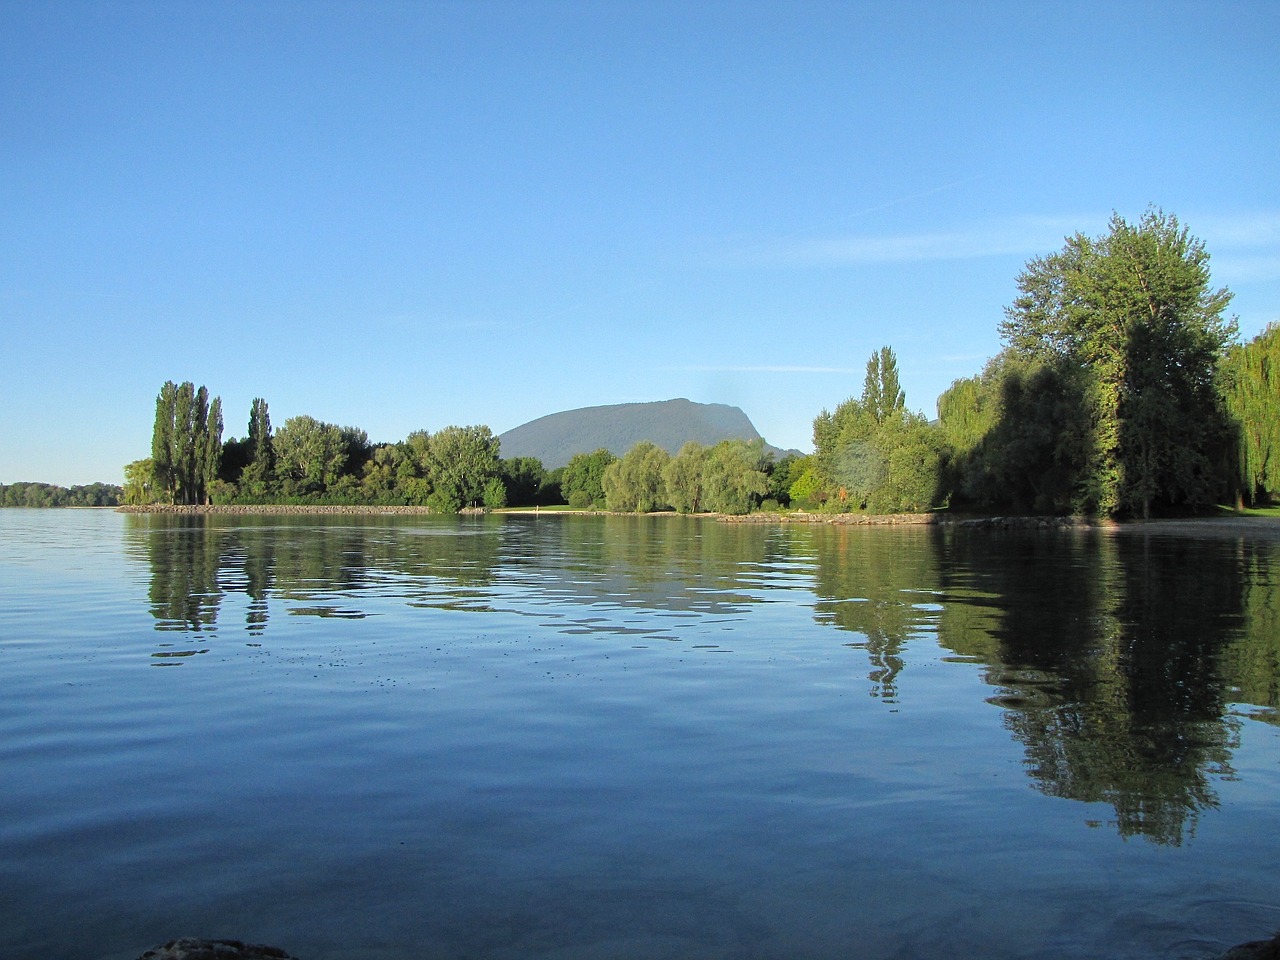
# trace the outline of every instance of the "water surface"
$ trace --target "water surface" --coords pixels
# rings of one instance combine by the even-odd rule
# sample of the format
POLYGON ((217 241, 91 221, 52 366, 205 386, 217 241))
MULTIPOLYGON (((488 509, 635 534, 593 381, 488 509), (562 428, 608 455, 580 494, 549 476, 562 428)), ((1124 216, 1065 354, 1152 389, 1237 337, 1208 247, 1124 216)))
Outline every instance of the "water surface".
POLYGON ((729 525, 677 518, 145 517, 98 511, 0 511, 0 956, 125 959, 176 935, 227 936, 280 944, 303 958, 643 958, 1206 957, 1280 927, 1280 597, 1276 541, 1088 532, 729 525))

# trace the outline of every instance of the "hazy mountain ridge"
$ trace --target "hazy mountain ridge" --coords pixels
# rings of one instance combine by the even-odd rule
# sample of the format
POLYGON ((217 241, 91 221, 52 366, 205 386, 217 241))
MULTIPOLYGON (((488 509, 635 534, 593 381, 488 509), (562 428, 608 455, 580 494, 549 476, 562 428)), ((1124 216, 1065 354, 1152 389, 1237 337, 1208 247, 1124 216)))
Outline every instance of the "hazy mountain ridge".
POLYGON ((739 408, 723 404, 705 404, 680 398, 671 400, 586 407, 547 415, 508 430, 499 436, 502 458, 529 456, 538 458, 548 470, 564 466, 573 455, 606 448, 619 457, 641 440, 649 440, 674 455, 684 443, 692 440, 708 446, 726 439, 759 440, 760 435, 746 414, 739 408))

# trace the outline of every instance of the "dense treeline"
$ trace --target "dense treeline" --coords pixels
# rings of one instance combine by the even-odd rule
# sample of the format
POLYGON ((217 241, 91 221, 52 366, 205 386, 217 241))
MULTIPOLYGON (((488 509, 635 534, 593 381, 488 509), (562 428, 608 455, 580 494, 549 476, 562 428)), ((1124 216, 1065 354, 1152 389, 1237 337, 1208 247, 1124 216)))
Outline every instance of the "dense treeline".
POLYGON ((115 507, 122 502, 122 488, 116 485, 100 483, 84 485, 74 485, 69 488, 46 483, 32 482, 20 482, 9 484, 0 484, 0 506, 7 507, 115 507))
POLYGON ((1211 288, 1207 251, 1174 217, 1151 208, 1134 225, 1115 215, 1103 237, 1070 236, 1061 251, 1028 262, 1000 328, 1005 347, 975 376, 958 380, 939 398, 937 422, 907 408, 894 352, 888 345, 870 356, 861 394, 819 414, 813 422, 814 454, 773 461, 760 441, 727 440, 710 447, 689 443, 676 454, 643 440, 619 458, 604 449, 576 454, 563 469, 548 472, 534 457, 501 458, 498 441, 487 426, 448 426, 432 434, 422 429, 395 443, 372 444, 364 431, 296 415, 273 432, 266 401, 254 399, 245 438, 221 442, 221 405, 202 385, 165 383, 157 400, 151 459, 128 464, 123 498, 129 503, 315 503, 428 506, 439 512, 540 504, 639 512, 667 509, 737 514, 789 505, 824 511, 916 512, 944 506, 1000 511, 1147 517, 1156 512, 1197 511, 1225 501, 1259 503, 1280 497, 1280 327, 1272 327, 1249 344, 1237 344, 1235 322, 1224 315, 1232 294, 1211 288))
POLYGON ((1004 511, 1143 517, 1159 512, 1197 511, 1225 501, 1257 503, 1280 497, 1280 334, 1274 326, 1247 345, 1237 345, 1235 320, 1223 316, 1232 294, 1209 286, 1208 252, 1174 217, 1149 209, 1135 225, 1115 215, 1104 237, 1071 236, 1060 252, 1032 260, 1018 278, 1018 294, 999 328, 1006 347, 976 376, 956 381, 939 399, 936 424, 906 411, 892 351, 886 347, 869 360, 863 394, 814 420, 814 450, 790 492, 794 501, 824 509, 894 511, 945 505, 1004 511))

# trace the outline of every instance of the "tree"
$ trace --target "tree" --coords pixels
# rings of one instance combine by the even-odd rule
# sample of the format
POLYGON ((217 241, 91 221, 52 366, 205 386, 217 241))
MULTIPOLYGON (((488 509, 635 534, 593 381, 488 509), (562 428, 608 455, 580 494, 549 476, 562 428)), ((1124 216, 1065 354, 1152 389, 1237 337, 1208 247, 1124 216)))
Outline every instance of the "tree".
POLYGON ((222 414, 220 397, 214 397, 210 403, 205 426, 200 468, 200 484, 203 489, 205 503, 211 503, 211 492, 218 480, 222 448, 221 439, 224 425, 222 414))
POLYGON ((603 471, 601 482, 609 510, 643 513, 650 512, 665 504, 663 471, 671 459, 665 450, 648 441, 639 441, 622 458, 611 463, 603 471))
POLYGON ((513 506, 527 506, 539 502, 539 494, 546 477, 546 472, 539 458, 523 456, 501 461, 500 468, 502 478, 506 488, 507 504, 513 506))
POLYGON ((792 485, 794 499, 808 503, 822 502, 839 511, 873 509, 885 512, 927 509, 939 499, 945 442, 922 415, 906 411, 905 395, 899 385, 896 357, 887 345, 869 357, 862 395, 845 401, 831 414, 824 410, 814 421, 815 455, 807 468, 813 476, 800 475, 792 485))
POLYGON ((197 389, 189 380, 178 386, 169 380, 162 387, 157 399, 152 441, 152 471, 157 495, 166 502, 181 504, 208 503, 208 491, 217 474, 221 450, 221 403, 218 397, 210 404, 207 390, 203 385, 197 389))
POLYGON ((1153 503, 1207 505, 1216 497, 1219 477, 1214 446, 1225 433, 1225 418, 1215 390, 1214 376, 1220 355, 1235 336, 1235 322, 1222 317, 1232 295, 1224 289, 1211 290, 1206 249, 1172 216, 1150 208, 1135 225, 1113 214, 1108 234, 1095 240, 1079 234, 1069 238, 1061 252, 1031 261, 1018 279, 1020 294, 1008 309, 1000 332, 1014 355, 1082 375, 1090 429, 1086 461, 1078 465, 1076 501, 1091 511, 1109 515, 1128 511, 1149 517, 1153 503))
POLYGON ((704 507, 713 512, 737 515, 749 513, 769 491, 769 480, 764 470, 765 458, 762 440, 747 441, 739 439, 722 440, 707 452, 703 473, 704 507))
POLYGON ((173 440, 177 385, 171 381, 165 381, 157 397, 152 442, 152 468, 156 494, 163 501, 172 502, 175 470, 173 440))
POLYGON ((784 507, 789 505, 791 500, 790 489, 802 474, 806 465, 806 458, 795 454, 788 454, 768 464, 769 489, 768 496, 784 507))
POLYGON ((154 503, 155 491, 154 468, 150 458, 137 460, 125 465, 124 470, 125 483, 123 493, 123 503, 130 505, 144 505, 154 503))
POLYGON ((273 443, 276 459, 276 468, 283 485, 281 490, 287 495, 321 495, 336 486, 346 466, 348 455, 348 442, 341 428, 334 424, 322 422, 308 415, 299 415, 288 419, 274 437, 273 443))
POLYGON ((431 487, 428 504, 440 512, 456 512, 466 506, 475 506, 484 503, 486 487, 491 479, 500 478, 499 440, 487 426, 448 426, 431 436, 425 446, 424 462, 431 487))
POLYGON ((252 496, 263 496, 272 488, 276 480, 276 456, 272 429, 267 402, 261 398, 255 398, 252 402, 247 434, 248 452, 248 462, 241 475, 240 484, 252 496))
POLYGON ((605 503, 605 495, 602 482, 604 469, 617 458, 609 451, 601 447, 589 454, 575 454, 565 467, 561 479, 561 491, 569 505, 577 509, 584 509, 605 503))
POLYGON ((687 441, 675 456, 662 468, 666 499, 678 513, 697 513, 703 509, 703 479, 707 454, 706 448, 695 441, 687 441))
POLYGON ((1253 503, 1280 497, 1280 324, 1272 324, 1248 344, 1233 346, 1224 359, 1221 372, 1222 389, 1227 409, 1237 430, 1236 467, 1240 499, 1253 503))
POLYGON ((890 346, 883 346, 878 352, 873 354, 867 362, 862 399, 862 404, 867 414, 878 424, 883 423, 905 408, 905 394, 900 387, 896 357, 890 346))

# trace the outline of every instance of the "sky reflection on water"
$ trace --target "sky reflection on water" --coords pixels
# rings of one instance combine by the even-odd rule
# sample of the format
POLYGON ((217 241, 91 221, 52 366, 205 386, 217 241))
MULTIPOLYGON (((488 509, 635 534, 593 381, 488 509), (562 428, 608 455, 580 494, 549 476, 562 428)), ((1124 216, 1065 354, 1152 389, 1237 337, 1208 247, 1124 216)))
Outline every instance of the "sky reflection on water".
POLYGON ((58 571, 75 531, 34 528, 53 547, 41 555, 15 525, 0 526, 0 614, 14 627, 0 643, 9 672, 0 717, 0 762, 23 779, 0 796, 0 892, 14 895, 0 954, 96 956, 85 939, 144 945, 197 928, 276 941, 312 959, 355 941, 387 943, 385 956, 834 956, 911 957, 950 951, 985 956, 1210 956, 1200 945, 1251 938, 1280 923, 1280 899, 1270 881, 1280 835, 1276 543, 1088 533, 735 526, 674 518, 187 518, 106 516, 80 532, 92 562, 58 571), (159 864, 190 897, 178 907, 153 876, 159 864), (85 865, 76 880, 53 868, 75 857, 85 865), (12 592, 19 582, 58 618, 12 592))

